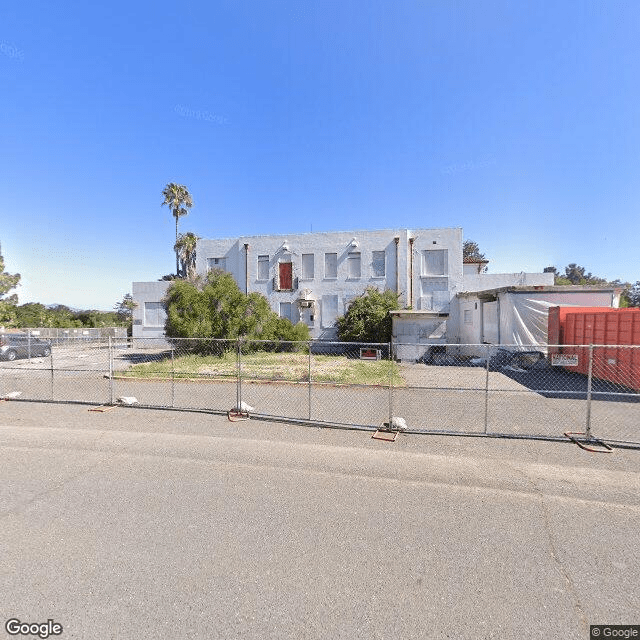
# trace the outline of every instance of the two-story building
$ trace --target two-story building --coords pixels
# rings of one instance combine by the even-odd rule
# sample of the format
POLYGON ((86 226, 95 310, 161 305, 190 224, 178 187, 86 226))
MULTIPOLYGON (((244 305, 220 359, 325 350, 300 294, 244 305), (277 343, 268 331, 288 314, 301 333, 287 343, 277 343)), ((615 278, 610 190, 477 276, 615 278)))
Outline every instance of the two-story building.
POLYGON ((201 276, 211 269, 220 268, 229 272, 244 292, 259 292, 268 299, 273 311, 295 323, 302 321, 308 325, 314 338, 335 339, 337 335, 335 326, 336 318, 345 313, 351 301, 372 286, 381 290, 390 289, 398 293, 401 306, 413 307, 430 312, 448 313, 451 300, 460 289, 462 281, 462 229, 390 229, 374 231, 325 232, 266 236, 254 236, 226 239, 203 239, 198 242, 196 270, 201 276))
MULTIPOLYGON (((222 239, 199 239, 197 247, 196 273, 204 276, 210 270, 221 269, 230 273, 242 291, 262 293, 267 299, 273 311, 295 323, 302 321, 309 326, 314 339, 336 339, 336 318, 345 313, 351 301, 371 286, 398 292, 401 307, 418 309, 425 314, 448 314, 452 300, 461 289, 463 280, 462 228, 443 229, 398 229, 303 233, 299 234, 246 236, 222 239)), ((166 282, 133 283, 133 296, 138 305, 134 313, 134 337, 158 337, 163 335, 164 315, 161 300, 170 283, 166 282)))
MULTIPOLYGON (((398 294, 401 311, 393 312, 393 341, 398 344, 413 345, 399 350, 400 359, 418 359, 428 345, 461 342, 461 338, 467 338, 467 308, 460 312, 460 305, 466 305, 469 293, 505 287, 553 285, 553 273, 486 274, 486 260, 463 259, 463 237, 461 228, 397 229, 324 232, 281 235, 260 235, 221 239, 198 239, 196 272, 202 276, 215 269, 221 269, 231 274, 241 290, 246 293, 257 292, 265 296, 274 312, 296 323, 301 321, 307 324, 314 339, 333 340, 337 339, 336 318, 346 312, 351 302, 369 287, 392 290, 398 294), (464 323, 458 319, 464 313, 464 323)), ((133 338, 156 338, 164 336, 165 313, 162 300, 171 282, 134 282, 132 292, 135 303, 133 338)))

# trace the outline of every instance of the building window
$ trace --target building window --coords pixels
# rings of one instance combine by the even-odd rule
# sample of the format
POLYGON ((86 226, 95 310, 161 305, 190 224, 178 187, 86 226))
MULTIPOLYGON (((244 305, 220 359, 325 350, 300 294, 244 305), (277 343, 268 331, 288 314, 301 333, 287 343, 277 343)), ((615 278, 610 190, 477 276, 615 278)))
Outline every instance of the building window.
POLYGON ((293 279, 292 262, 280 262, 278 265, 278 277, 277 290, 293 290, 293 279))
POLYGON ((473 324, 472 319, 472 310, 464 310, 464 324, 467 325, 471 325, 473 324))
POLYGON ((268 280, 269 276, 269 255, 258 255, 257 261, 257 276, 258 280, 268 280))
POLYGON ((325 278, 337 278, 337 253, 325 253, 325 278))
POLYGON ((385 251, 372 251, 372 277, 385 277, 385 251))
POLYGON ((292 311, 293 305, 289 302, 280 302, 280 317, 287 319, 293 323, 292 311))
POLYGON ((314 279, 314 254, 302 254, 302 278, 306 280, 310 280, 314 279))
POLYGON ((344 297, 344 311, 345 315, 347 313, 350 306, 353 302, 358 296, 354 295, 348 295, 344 297))
POLYGON ((226 258, 222 257, 216 258, 207 258, 207 270, 210 271, 215 269, 219 269, 225 271, 226 271, 226 258))
POLYGON ((160 302, 144 302, 144 325, 151 327, 163 327, 166 319, 166 313, 162 303, 160 302))
POLYGON ((325 328, 334 327, 338 313, 338 296, 335 295, 322 296, 322 327, 325 328))
POLYGON ((348 277, 352 279, 359 279, 361 276, 361 255, 359 252, 355 252, 348 255, 348 277))
POLYGON ((428 250, 422 251, 422 276, 442 276, 447 275, 447 249, 443 250, 428 250))
POLYGON ((448 278, 436 277, 438 278, 429 278, 421 281, 421 289, 422 295, 427 295, 434 291, 448 291, 448 278))

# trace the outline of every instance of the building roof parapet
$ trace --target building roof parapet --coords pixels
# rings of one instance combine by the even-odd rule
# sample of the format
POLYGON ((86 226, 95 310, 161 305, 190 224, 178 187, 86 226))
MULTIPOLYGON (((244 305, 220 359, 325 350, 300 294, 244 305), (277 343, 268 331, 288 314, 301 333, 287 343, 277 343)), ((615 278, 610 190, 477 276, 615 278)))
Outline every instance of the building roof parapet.
POLYGON ((417 231, 458 231, 462 229, 461 227, 435 227, 433 228, 394 228, 372 229, 350 229, 326 231, 316 231, 282 234, 269 234, 241 235, 232 237, 216 238, 210 238, 202 237, 198 240, 226 242, 225 241, 233 242, 238 241, 242 242, 265 238, 282 239, 287 239, 294 236, 304 236, 348 234, 388 232, 390 234, 396 234, 399 232, 404 232, 411 233, 417 231))
POLYGON ((577 293, 584 292, 608 292, 612 293, 622 289, 618 287, 590 285, 528 285, 524 286, 507 286, 477 291, 465 292, 463 291, 456 294, 461 297, 482 296, 494 296, 504 292, 524 293, 557 292, 573 292, 577 293))

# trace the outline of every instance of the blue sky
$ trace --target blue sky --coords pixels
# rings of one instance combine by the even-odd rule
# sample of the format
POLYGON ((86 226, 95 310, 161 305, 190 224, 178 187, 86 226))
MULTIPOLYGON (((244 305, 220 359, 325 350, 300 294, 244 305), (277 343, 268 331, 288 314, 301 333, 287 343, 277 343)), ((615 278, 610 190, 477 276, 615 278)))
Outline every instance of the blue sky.
POLYGON ((0 148, 0 240, 8 271, 23 274, 18 299, 109 310, 137 280, 154 280, 175 269, 175 224, 167 207, 160 207, 162 188, 171 181, 188 185, 196 204, 180 228, 204 237, 392 227, 459 227, 488 255, 490 272, 535 271, 576 261, 598 276, 634 281, 640 278, 636 239, 640 236, 640 3, 634 1, 369 0, 265 0, 98 2, 7 1, 0 11, 0 148))

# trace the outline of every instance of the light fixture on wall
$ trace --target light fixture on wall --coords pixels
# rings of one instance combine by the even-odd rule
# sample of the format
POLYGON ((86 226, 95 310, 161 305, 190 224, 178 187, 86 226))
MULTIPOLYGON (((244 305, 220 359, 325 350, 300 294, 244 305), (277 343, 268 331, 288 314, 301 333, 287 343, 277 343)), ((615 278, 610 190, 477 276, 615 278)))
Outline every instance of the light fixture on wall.
POLYGON ((350 250, 354 250, 358 248, 359 246, 359 244, 356 238, 353 238, 349 245, 350 250))
POLYGON ((285 252, 289 252, 290 251, 287 240, 285 240, 282 245, 281 247, 281 251, 285 252))

